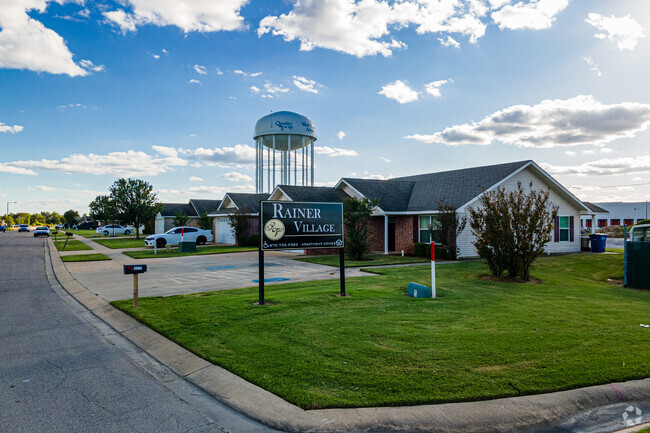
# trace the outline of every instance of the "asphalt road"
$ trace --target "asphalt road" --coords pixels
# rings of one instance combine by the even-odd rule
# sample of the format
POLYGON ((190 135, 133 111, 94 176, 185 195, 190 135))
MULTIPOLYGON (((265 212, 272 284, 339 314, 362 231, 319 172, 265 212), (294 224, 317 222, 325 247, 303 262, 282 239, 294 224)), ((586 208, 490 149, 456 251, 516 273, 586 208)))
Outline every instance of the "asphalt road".
POLYGON ((225 407, 160 364, 115 332, 63 291, 52 273, 45 240, 34 238, 31 233, 0 233, 0 432, 267 432, 272 430, 258 424, 225 407))

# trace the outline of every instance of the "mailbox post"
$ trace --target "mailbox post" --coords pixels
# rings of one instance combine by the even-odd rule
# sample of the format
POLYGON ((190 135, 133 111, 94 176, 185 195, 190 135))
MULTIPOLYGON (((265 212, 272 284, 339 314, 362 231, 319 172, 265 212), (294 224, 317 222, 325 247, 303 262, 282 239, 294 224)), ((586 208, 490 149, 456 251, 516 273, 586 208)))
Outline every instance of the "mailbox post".
POLYGON ((141 273, 147 272, 147 265, 123 265, 123 270, 125 275, 132 274, 133 276, 133 308, 138 308, 138 275, 141 273))

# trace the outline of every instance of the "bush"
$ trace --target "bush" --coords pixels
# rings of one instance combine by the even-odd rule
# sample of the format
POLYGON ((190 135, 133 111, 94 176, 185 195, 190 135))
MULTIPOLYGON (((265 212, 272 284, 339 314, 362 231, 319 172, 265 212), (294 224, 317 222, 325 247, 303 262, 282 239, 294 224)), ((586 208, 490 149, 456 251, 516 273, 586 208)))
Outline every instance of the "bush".
POLYGON ((418 257, 425 257, 426 255, 426 248, 427 244, 420 242, 414 244, 414 255, 418 257))
POLYGON ((645 224, 650 224, 650 219, 642 219, 644 220, 640 220, 636 225, 645 224))
POLYGON ((259 234, 253 234, 249 239, 247 245, 250 246, 259 246, 260 240, 259 234))
POLYGON ((596 230, 596 233, 602 234, 606 234, 608 237, 615 238, 623 238, 625 229, 624 226, 606 226, 608 227, 603 227, 596 230))
POLYGON ((377 200, 370 200, 366 198, 359 200, 355 198, 344 198, 343 203, 345 234, 346 237, 345 248, 348 255, 352 260, 362 260, 364 256, 370 249, 370 234, 368 224, 373 211, 373 207, 377 206, 377 200))

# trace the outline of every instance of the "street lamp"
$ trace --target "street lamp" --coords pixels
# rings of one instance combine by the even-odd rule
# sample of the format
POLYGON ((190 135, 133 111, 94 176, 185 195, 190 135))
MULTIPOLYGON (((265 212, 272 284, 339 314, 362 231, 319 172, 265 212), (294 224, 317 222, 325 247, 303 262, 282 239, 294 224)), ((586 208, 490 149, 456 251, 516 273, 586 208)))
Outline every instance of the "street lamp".
POLYGON ((15 201, 13 202, 8 202, 6 203, 7 205, 6 222, 8 225, 9 209, 9 204, 12 203, 18 203, 15 201))

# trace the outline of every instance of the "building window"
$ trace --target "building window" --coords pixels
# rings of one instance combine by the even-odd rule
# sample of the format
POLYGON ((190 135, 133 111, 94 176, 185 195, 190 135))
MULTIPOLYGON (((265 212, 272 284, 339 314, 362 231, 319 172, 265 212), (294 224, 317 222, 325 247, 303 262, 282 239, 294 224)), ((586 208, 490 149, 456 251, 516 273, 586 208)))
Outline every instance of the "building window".
POLYGON ((605 219, 599 219, 598 222, 598 226, 599 228, 606 227, 607 225, 607 220, 605 219))
POLYGON ((610 225, 613 226, 619 226, 620 224, 620 219, 611 219, 610 221, 610 225))
POLYGON ((420 242, 428 243, 432 241, 430 228, 433 228, 433 241, 437 243, 441 243, 441 239, 439 223, 435 215, 419 215, 419 238, 420 242))
POLYGON ((624 225, 628 227, 630 227, 634 225, 634 220, 632 219, 624 219, 624 225))
POLYGON ((586 226, 587 228, 591 228, 592 226, 592 220, 586 220, 586 226))
POLYGON ((569 223, 570 217, 568 216, 560 216, 559 219, 559 241, 561 242, 565 241, 569 241, 570 228, 570 224, 569 223))

